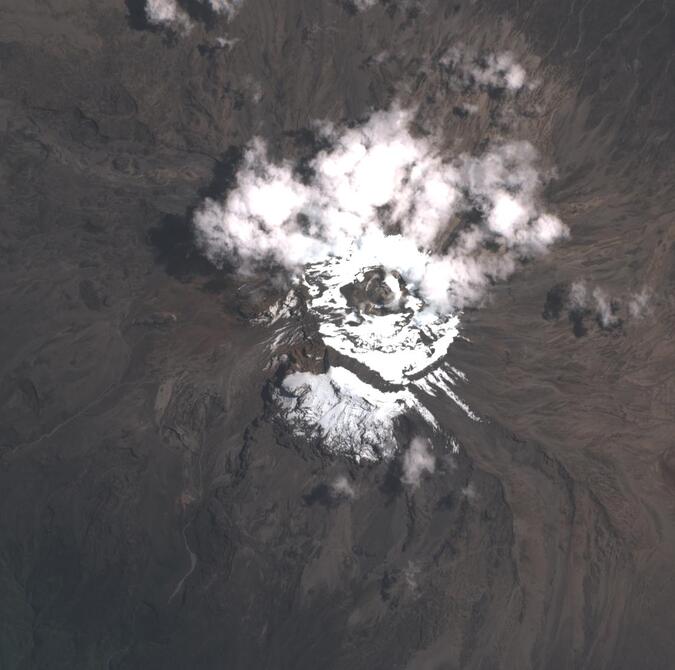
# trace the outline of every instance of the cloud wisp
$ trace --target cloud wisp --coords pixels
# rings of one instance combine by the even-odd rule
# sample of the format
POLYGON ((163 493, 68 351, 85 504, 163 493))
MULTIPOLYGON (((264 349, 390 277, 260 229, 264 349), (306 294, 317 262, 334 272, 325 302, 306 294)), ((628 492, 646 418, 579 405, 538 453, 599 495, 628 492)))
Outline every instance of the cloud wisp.
POLYGON ((435 471, 435 466, 436 460, 432 452, 429 440, 417 437, 412 440, 408 450, 405 453, 403 459, 403 470, 402 479, 403 483, 413 488, 417 488, 420 484, 422 476, 426 473, 431 474, 435 471))
POLYGON ((628 306, 629 313, 633 319, 639 319, 649 312, 650 306, 649 306, 651 295, 649 291, 645 288, 640 291, 632 294, 629 299, 628 306))
POLYGON ((345 498, 351 500, 357 497, 357 493, 354 487, 348 478, 344 475, 338 475, 333 481, 331 485, 331 489, 337 497, 345 498))
POLYGON ((479 54, 461 45, 448 49, 438 62, 449 71, 451 81, 457 88, 470 88, 474 86, 485 89, 500 89, 512 92, 517 92, 526 85, 526 73, 524 69, 510 52, 479 54))
POLYGON ((373 7, 378 4, 378 0, 353 0, 353 3, 356 8, 361 11, 364 11, 373 7))
POLYGON ((654 296, 646 286, 639 291, 632 292, 618 296, 609 292, 601 286, 590 286, 585 280, 577 280, 568 285, 558 284, 551 288, 548 293, 542 316, 549 321, 558 320, 565 310, 576 338, 588 334, 588 324, 592 319, 602 332, 622 332, 627 322, 640 320, 649 315, 651 311, 650 302, 654 296))

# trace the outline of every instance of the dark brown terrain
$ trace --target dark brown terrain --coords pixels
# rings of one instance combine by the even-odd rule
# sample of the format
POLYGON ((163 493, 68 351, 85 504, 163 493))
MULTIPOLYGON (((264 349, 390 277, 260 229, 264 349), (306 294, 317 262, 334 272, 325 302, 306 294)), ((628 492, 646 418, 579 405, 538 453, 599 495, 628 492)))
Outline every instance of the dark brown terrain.
POLYGON ((1 0, 0 9, 0 662, 1 670, 303 669, 663 669, 675 668, 675 20, 675 6, 662 0, 513 0, 385 2, 363 13, 337 0, 247 0, 232 22, 193 9, 195 28, 185 35, 147 25, 139 1, 1 0), (442 127, 449 152, 476 151, 496 135, 529 139, 558 174, 545 191, 549 206, 570 227, 570 238, 493 290, 486 306, 466 313, 462 335, 449 354, 469 378, 460 395, 486 419, 473 423, 455 405, 439 400, 430 409, 463 446, 457 458, 440 458, 435 473, 414 491, 401 485, 399 460, 364 466, 295 443, 265 404, 268 329, 247 319, 260 295, 201 258, 193 243, 189 217, 205 195, 220 195, 231 185, 242 148, 255 134, 265 137, 278 156, 310 152, 312 120, 354 121, 396 99, 418 106, 420 122, 442 127), (460 41, 480 49, 510 50, 539 86, 514 100, 486 90, 470 94, 479 111, 467 117, 436 63, 439 52, 460 41), (570 308, 570 286, 579 281, 607 292, 615 313, 609 325, 590 308, 570 308), (331 493, 329 482, 345 474, 358 494, 352 501, 331 493), (232 48, 218 48, 216 38, 225 34, 239 40, 232 48), (644 288, 650 297, 640 309, 630 304, 644 288))

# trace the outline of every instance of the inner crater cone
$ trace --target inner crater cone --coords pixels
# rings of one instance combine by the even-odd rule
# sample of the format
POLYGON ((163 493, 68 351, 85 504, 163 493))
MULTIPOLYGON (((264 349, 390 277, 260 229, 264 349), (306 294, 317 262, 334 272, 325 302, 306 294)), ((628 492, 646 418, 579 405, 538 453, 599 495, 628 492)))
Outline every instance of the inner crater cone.
POLYGON ((362 273, 351 283, 344 286, 340 289, 346 300, 348 306, 363 313, 376 315, 402 311, 405 306, 405 299, 408 293, 405 283, 397 271, 388 271, 381 267, 366 270, 362 273))
POLYGON ((403 274, 380 265, 363 268, 359 254, 342 258, 332 257, 325 261, 308 266, 301 281, 307 292, 307 310, 317 318, 319 334, 326 345, 366 366, 387 382, 404 386, 430 368, 440 363, 458 332, 459 313, 440 314, 417 296, 413 285, 405 283, 403 274))

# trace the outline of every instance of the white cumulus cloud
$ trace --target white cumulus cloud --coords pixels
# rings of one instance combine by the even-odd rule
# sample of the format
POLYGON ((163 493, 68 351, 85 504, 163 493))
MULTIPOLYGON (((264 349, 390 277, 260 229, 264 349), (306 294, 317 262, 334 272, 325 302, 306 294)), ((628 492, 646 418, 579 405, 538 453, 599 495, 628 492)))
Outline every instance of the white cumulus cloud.
POLYGON ((207 199, 197 211, 194 222, 199 246, 216 265, 232 261, 244 274, 273 263, 299 276, 306 265, 336 257, 347 258, 358 255, 366 266, 380 265, 400 273, 408 286, 435 310, 449 310, 480 302, 491 281, 507 279, 523 260, 543 254, 554 242, 568 235, 567 227, 555 216, 542 211, 538 197, 542 182, 536 166, 537 153, 528 142, 512 142, 494 146, 481 156, 463 155, 450 159, 437 149, 436 138, 413 136, 410 130, 413 112, 396 107, 373 114, 365 124, 351 128, 324 128, 332 145, 311 160, 312 177, 304 183, 296 174, 292 160, 270 161, 264 141, 256 139, 249 144, 237 177, 237 185, 222 201, 207 199))
MULTIPOLYGON (((191 23, 188 15, 180 6, 177 0, 146 0, 145 8, 145 12, 147 20, 154 25, 168 26, 185 30, 190 30, 191 23)), ((204 4, 210 6, 213 11, 217 13, 226 16, 229 20, 239 9, 245 0, 198 0, 204 4)))
POLYGON ((179 6, 176 0, 146 0, 145 11, 146 17, 149 22, 155 25, 169 25, 179 27, 183 29, 189 29, 190 25, 190 21, 187 15, 179 6))

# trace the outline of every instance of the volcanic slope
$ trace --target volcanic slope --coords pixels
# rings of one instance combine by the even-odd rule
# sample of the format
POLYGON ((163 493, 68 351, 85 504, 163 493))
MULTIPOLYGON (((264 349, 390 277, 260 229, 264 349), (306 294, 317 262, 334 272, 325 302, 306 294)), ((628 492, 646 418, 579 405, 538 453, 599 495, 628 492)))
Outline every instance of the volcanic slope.
MULTIPOLYGON (((198 2, 179 1, 192 22, 190 31, 148 23, 143 3, 5 1, 0 9, 2 210, 0 424, 0 667, 31 669, 138 668, 671 668, 674 662, 673 411, 673 210, 673 12, 668 3, 523 1, 370 3, 246 0, 231 19, 198 2), (458 397, 481 418, 480 423, 441 393, 422 397, 448 443, 437 441, 413 415, 396 423, 401 448, 393 458, 358 464, 298 438, 270 409, 274 328, 256 320, 286 292, 263 275, 241 282, 228 266, 218 269, 199 251, 193 217, 206 198, 220 200, 234 189, 245 149, 256 135, 266 141, 271 161, 293 160, 306 167, 317 152, 315 121, 357 125, 397 103, 414 108, 420 134, 441 127, 443 156, 482 155, 494 142, 526 140, 535 147, 549 176, 541 201, 569 228, 570 237, 486 292, 485 303, 465 310, 450 352, 458 397), (503 73, 495 83, 486 73, 497 63, 503 73)), ((288 359, 304 363, 325 346, 307 328, 288 359)), ((348 365, 329 351, 330 365, 348 365)))

